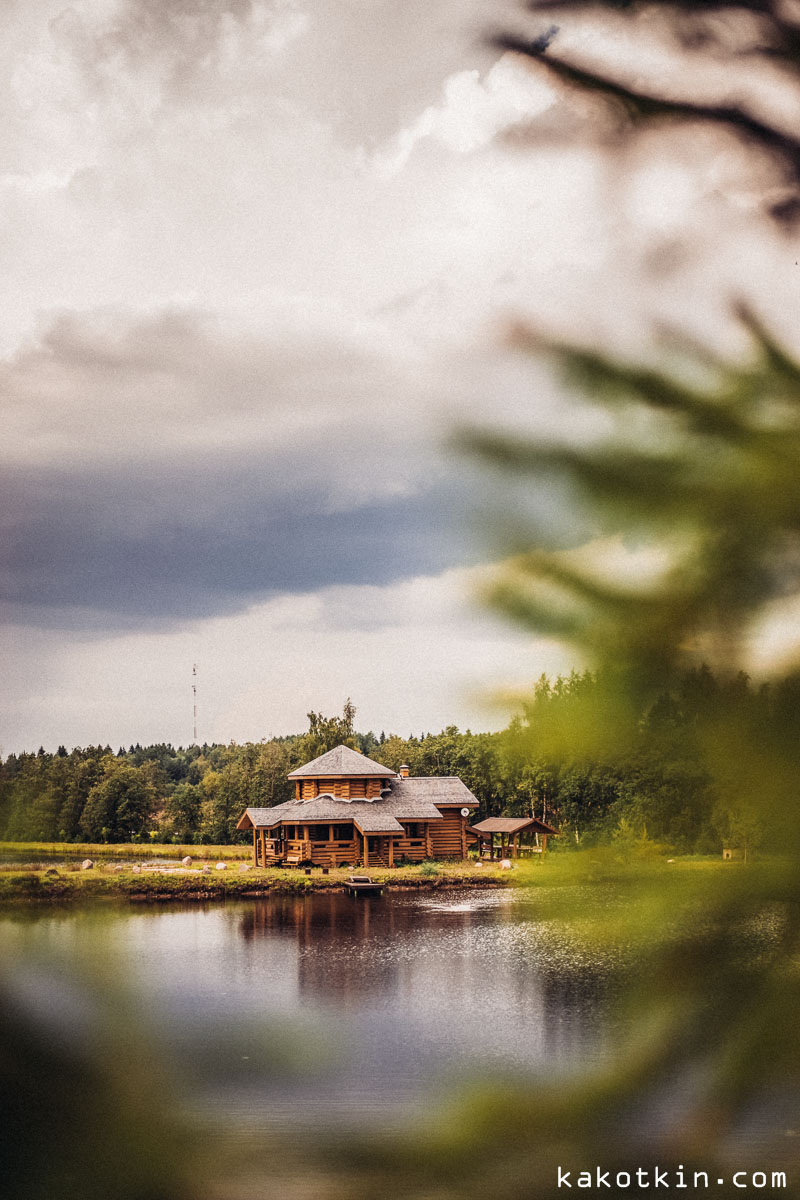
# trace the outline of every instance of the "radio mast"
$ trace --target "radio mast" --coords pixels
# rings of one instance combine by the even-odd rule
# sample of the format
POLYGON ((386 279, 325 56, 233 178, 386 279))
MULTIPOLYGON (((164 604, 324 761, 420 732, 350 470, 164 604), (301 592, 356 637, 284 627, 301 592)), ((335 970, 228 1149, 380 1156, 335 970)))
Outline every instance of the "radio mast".
POLYGON ((197 745, 197 665, 193 663, 192 674, 193 713, 193 744, 197 745))

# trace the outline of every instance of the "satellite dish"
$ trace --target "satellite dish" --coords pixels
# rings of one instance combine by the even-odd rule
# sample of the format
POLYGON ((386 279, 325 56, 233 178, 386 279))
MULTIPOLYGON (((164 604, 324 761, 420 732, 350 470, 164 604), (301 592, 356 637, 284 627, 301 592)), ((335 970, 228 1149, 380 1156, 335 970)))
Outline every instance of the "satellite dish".
POLYGON ((470 814, 470 809, 465 807, 461 809, 461 816, 464 817, 468 817, 470 814))

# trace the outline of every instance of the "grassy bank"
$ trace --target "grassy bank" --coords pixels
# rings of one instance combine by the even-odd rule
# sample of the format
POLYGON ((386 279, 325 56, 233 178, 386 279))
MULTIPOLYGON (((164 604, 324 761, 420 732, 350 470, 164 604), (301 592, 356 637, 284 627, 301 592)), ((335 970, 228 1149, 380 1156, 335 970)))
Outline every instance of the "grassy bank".
MULTIPOLYGON (((252 868, 250 846, 68 845, 53 843, 0 843, 0 854, 13 855, 17 865, 0 865, 0 903, 76 901, 98 899, 129 901, 166 900, 206 900, 343 889, 351 868, 341 868, 326 875, 317 867, 308 875, 298 868, 252 868), (178 863, 187 854, 193 858, 193 869, 183 874, 178 863), (95 866, 84 872, 78 864, 89 857, 95 866), (154 859, 175 862, 175 866, 150 866, 154 859), (209 865, 226 862, 224 872, 209 865), (143 864, 134 871, 133 863, 143 864)), ((661 854, 645 856, 614 846, 601 849, 549 856, 546 862, 519 859, 510 873, 496 866, 471 862, 430 862, 390 869, 370 869, 369 875, 392 889, 435 889, 446 887, 516 886, 525 888, 546 882, 554 904, 565 905, 554 893, 576 885, 612 881, 630 888, 671 886, 670 877, 681 876, 680 891, 692 890, 690 879, 702 886, 702 876, 729 876, 743 869, 741 864, 706 858, 667 858, 661 854)))
POLYGON ((222 860, 250 861, 252 854, 252 845, 204 845, 142 844, 134 843, 112 844, 28 842, 0 842, 0 855, 21 862, 36 862, 43 859, 119 859, 144 861, 155 858, 160 859, 179 860, 187 855, 204 862, 214 862, 222 860))
MULTIPOLYGON (((0 872, 0 903, 39 902, 64 902, 98 899, 117 899, 127 901, 185 900, 190 901, 260 896, 276 893, 305 894, 314 891, 343 890, 351 869, 332 870, 327 876, 315 868, 309 876, 299 869, 241 869, 241 864, 231 864, 228 854, 229 867, 224 871, 173 873, 168 870, 146 869, 136 872, 105 863, 85 871, 75 869, 74 865, 55 867, 36 866, 0 872)), ((497 868, 460 863, 427 863, 419 865, 383 870, 370 870, 370 876, 392 889, 435 889, 443 887, 499 886, 508 882, 508 873, 497 868)))

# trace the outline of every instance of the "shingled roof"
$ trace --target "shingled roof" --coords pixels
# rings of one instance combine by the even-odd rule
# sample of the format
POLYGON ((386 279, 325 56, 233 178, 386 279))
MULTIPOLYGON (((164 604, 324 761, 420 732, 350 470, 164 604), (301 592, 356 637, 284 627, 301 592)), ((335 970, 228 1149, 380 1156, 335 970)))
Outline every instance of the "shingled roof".
POLYGON ((372 802, 363 800, 346 801, 323 795, 307 801, 292 801, 270 808, 247 808, 236 828, 271 828, 282 822, 310 824, 321 822, 340 823, 354 821, 363 832, 402 832, 399 820, 442 820, 442 815, 434 805, 422 798, 386 796, 372 802))
POLYGON ((558 835, 559 831, 538 818, 533 817, 513 818, 496 817, 486 819, 469 828, 469 832, 475 832, 482 834, 500 833, 513 834, 528 830, 544 834, 558 835))
POLYGON ((381 777, 390 778, 395 776, 396 772, 358 752, 344 745, 340 745, 298 768, 288 775, 289 779, 303 778, 358 777, 381 777))
POLYGON ((391 780, 392 796, 399 799, 417 799, 440 806, 478 807, 478 801, 459 777, 404 777, 391 780))
POLYGON ((236 828, 270 828, 280 823, 348 822, 353 819, 363 832, 401 832, 400 820, 420 821, 441 820, 442 814, 437 806, 476 807, 477 801, 458 777, 409 777, 391 779, 391 792, 374 800, 345 800, 325 794, 306 800, 294 800, 269 808, 247 808, 236 828))

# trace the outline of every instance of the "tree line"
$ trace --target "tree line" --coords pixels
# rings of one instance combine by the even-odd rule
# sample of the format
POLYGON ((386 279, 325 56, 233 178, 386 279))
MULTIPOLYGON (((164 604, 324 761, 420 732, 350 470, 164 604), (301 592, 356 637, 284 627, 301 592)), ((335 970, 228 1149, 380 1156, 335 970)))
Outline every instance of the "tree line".
POLYGON ((310 712, 308 732, 254 743, 177 747, 167 744, 121 748, 100 746, 11 755, 0 763, 0 837, 5 841, 231 843, 242 839, 235 826, 245 806, 270 807, 293 797, 289 772, 339 743, 346 743, 395 771, 406 762, 412 776, 459 776, 480 802, 478 817, 537 815, 562 830, 561 847, 618 839, 655 842, 679 852, 717 853, 722 843, 744 848, 780 844, 780 822, 765 822, 761 763, 794 762, 800 726, 800 679, 785 680, 777 687, 754 687, 743 673, 725 680, 702 667, 682 673, 668 690, 636 706, 614 673, 588 671, 550 680, 543 675, 508 727, 497 733, 462 732, 455 726, 411 737, 355 730, 355 709, 348 699, 341 717, 310 712))

